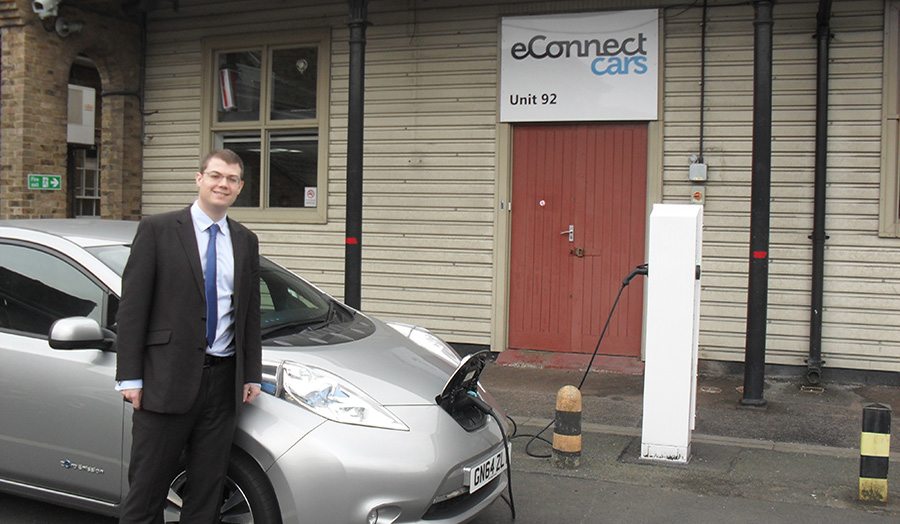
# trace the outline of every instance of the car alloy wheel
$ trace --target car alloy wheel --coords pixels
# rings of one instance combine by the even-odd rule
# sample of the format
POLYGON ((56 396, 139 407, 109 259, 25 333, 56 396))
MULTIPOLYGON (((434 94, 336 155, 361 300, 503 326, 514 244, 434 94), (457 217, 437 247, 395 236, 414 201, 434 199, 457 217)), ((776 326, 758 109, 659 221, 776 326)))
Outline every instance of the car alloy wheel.
MULTIPOLYGON (((268 479, 253 459, 238 450, 234 450, 230 459, 223 492, 223 500, 220 511, 219 522, 223 524, 235 523, 246 524, 281 524, 282 520, 274 492, 268 479)), ((171 483, 165 511, 165 520, 167 524, 180 522, 183 497, 186 481, 186 472, 182 470, 171 483)))

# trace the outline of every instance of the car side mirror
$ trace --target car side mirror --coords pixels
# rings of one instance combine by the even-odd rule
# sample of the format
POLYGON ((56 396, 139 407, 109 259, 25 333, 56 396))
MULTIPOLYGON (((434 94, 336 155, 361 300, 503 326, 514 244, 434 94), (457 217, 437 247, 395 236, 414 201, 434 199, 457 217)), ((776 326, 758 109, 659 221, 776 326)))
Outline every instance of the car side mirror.
POLYGON ((113 343, 113 338, 107 336, 97 321, 86 317, 71 317, 57 320, 52 325, 49 332, 49 344, 51 348, 64 350, 79 349, 94 349, 107 350, 111 348, 113 343))

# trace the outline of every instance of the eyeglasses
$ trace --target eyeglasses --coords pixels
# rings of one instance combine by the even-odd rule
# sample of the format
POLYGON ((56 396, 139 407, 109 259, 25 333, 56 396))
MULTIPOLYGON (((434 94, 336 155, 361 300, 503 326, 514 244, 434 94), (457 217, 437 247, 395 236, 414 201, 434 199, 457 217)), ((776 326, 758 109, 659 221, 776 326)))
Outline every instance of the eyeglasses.
POLYGON ((203 173, 210 178, 214 183, 218 184, 224 179, 229 184, 233 186, 238 185, 241 181, 241 177, 233 175, 227 176, 220 173, 214 171, 203 173))

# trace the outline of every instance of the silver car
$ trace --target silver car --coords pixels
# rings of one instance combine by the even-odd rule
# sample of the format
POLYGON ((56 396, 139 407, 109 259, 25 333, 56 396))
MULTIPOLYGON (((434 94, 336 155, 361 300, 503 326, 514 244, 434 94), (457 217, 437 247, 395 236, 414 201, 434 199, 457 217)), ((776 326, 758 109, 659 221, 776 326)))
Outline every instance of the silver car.
MULTIPOLYGON (((347 307, 275 263, 260 258, 264 373, 263 395, 241 412, 221 510, 222 522, 291 523, 458 523, 470 520, 501 496, 508 483, 508 449, 505 418, 494 400, 477 383, 485 359, 479 354, 462 358, 435 335, 419 327, 382 322, 347 307)), ((120 278, 136 228, 133 222, 70 220, 17 220, 0 222, 0 490, 115 517, 126 492, 132 408, 114 388, 116 312, 121 288, 120 278)), ((166 522, 178 522, 183 474, 172 479, 166 522)))

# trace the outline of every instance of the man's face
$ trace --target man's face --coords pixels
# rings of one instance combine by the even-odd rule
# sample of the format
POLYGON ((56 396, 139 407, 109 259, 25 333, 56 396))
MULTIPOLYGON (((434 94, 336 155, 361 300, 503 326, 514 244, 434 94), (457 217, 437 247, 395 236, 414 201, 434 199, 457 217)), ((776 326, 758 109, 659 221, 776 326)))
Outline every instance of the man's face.
POLYGON ((208 213, 224 214, 235 201, 243 186, 239 164, 228 164, 218 158, 211 158, 208 163, 205 171, 196 175, 196 181, 199 191, 198 199, 202 209, 208 213))

